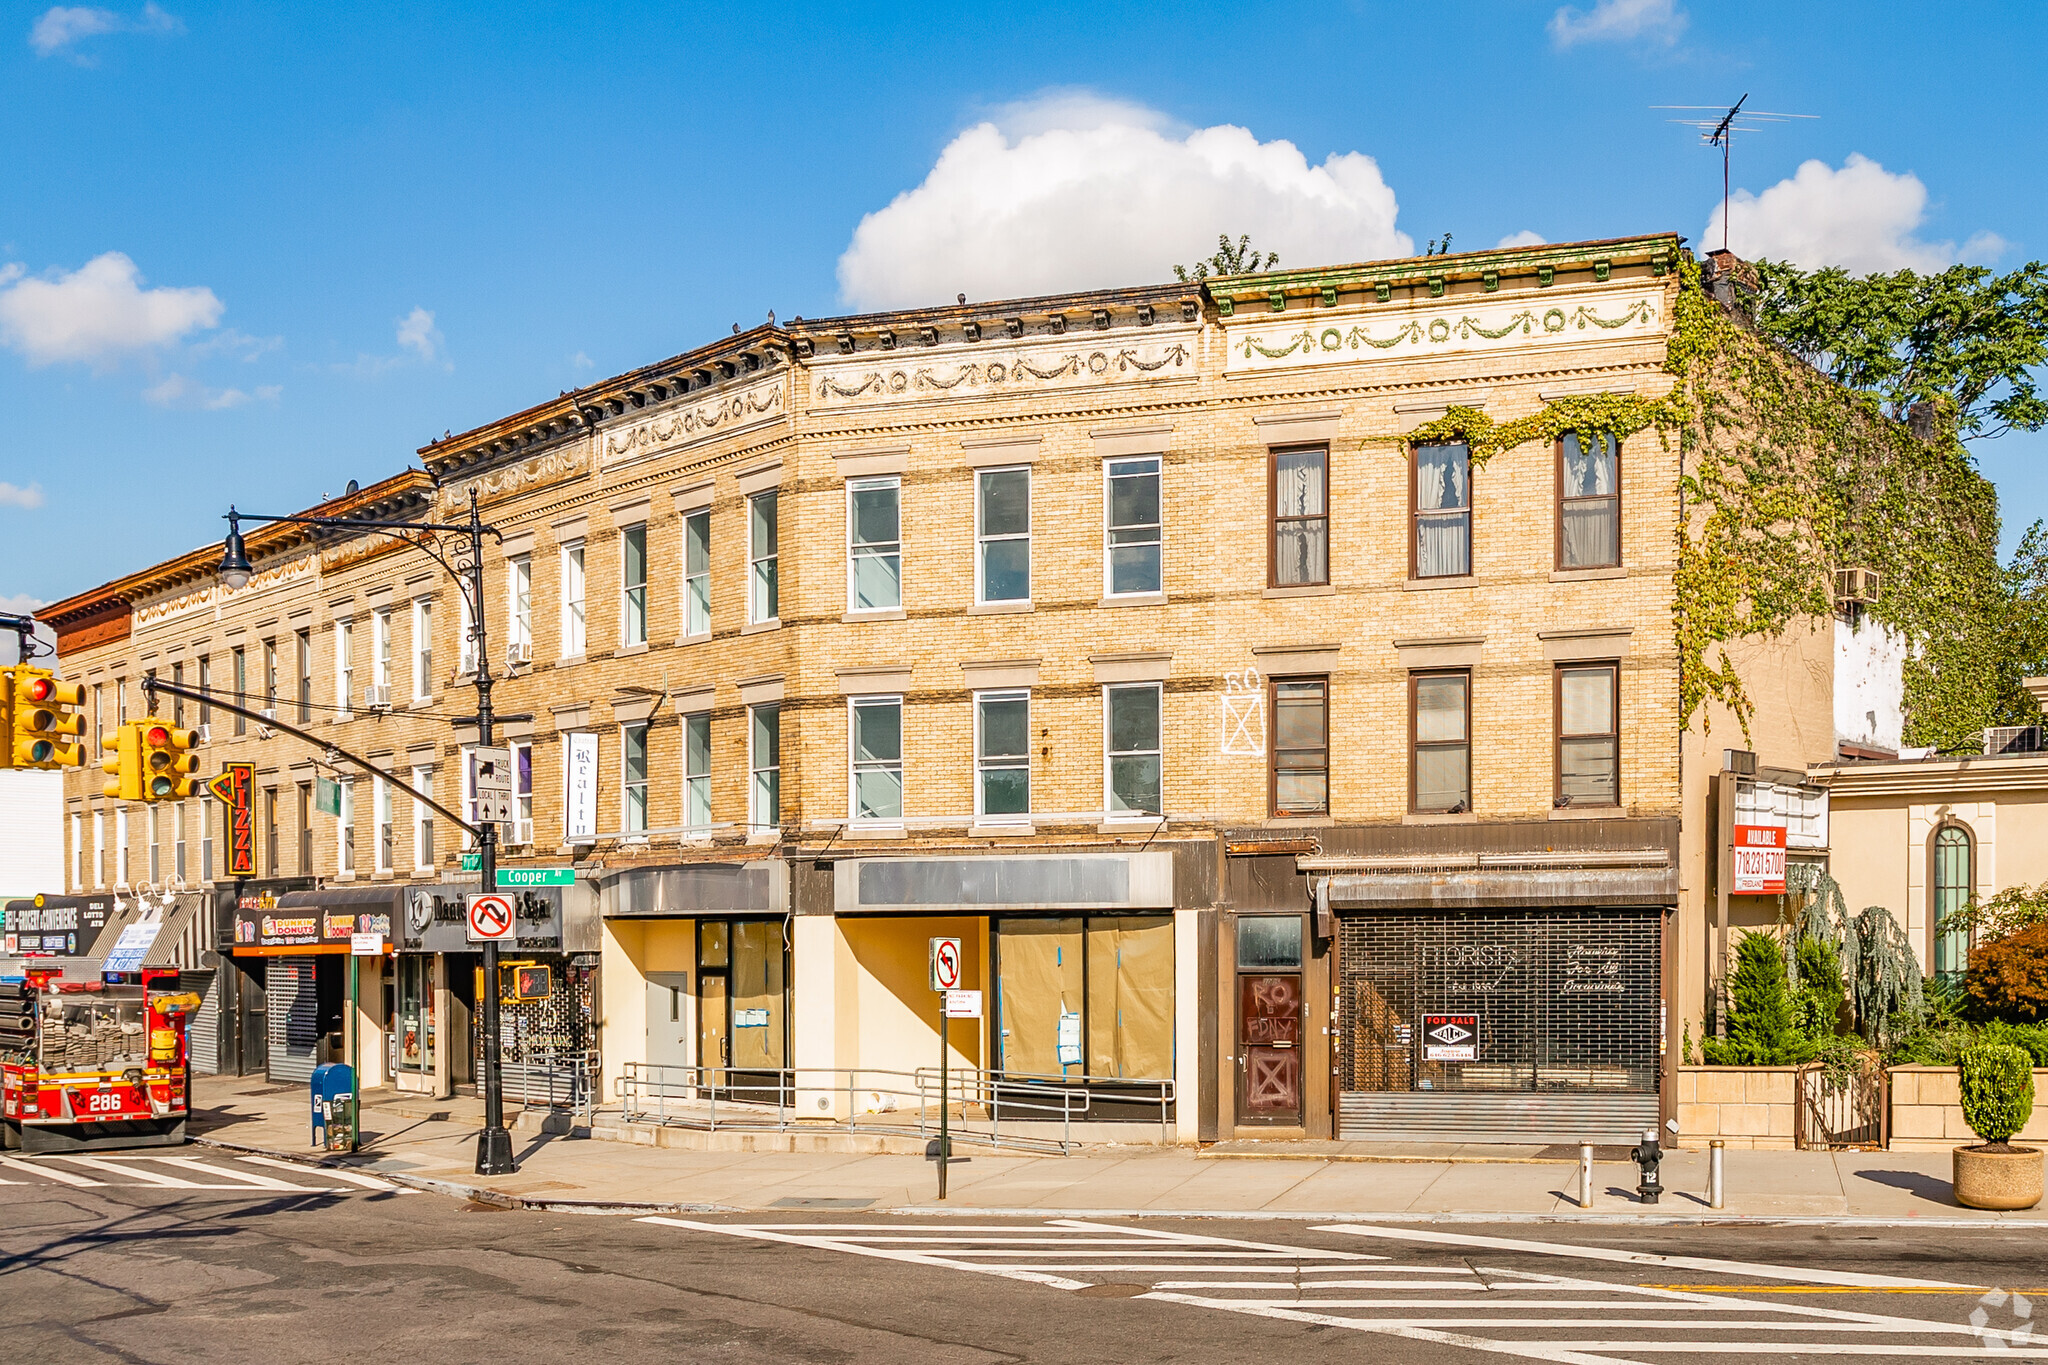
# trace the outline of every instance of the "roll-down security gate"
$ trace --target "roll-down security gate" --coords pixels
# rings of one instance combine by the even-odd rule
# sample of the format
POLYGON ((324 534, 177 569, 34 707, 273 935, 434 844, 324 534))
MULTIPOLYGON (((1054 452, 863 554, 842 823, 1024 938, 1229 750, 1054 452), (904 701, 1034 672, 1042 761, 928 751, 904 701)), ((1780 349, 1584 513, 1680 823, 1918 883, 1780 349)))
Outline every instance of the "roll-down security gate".
POLYGON ((1346 1139, 1520 1143, 1633 1142, 1659 1119, 1662 911, 1655 908, 1548 908, 1419 914, 1347 912, 1338 919, 1338 1131, 1346 1139))

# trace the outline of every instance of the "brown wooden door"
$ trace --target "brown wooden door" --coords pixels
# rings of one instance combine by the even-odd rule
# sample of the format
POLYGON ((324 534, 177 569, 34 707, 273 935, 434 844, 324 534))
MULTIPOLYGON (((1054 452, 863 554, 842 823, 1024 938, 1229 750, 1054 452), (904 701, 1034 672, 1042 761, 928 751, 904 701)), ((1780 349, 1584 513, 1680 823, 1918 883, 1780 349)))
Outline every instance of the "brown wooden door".
POLYGON ((1241 973, 1238 978, 1239 1052, 1239 1121, 1298 1126, 1302 1121, 1303 1065, 1304 1061, 1302 976, 1298 973, 1241 973))

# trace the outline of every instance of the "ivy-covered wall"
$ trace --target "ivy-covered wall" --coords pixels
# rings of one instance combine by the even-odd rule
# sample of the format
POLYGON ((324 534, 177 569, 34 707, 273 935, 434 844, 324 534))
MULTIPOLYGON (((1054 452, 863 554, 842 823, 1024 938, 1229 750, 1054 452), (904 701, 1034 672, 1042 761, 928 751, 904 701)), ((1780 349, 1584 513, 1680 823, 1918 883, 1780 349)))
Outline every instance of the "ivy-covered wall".
POLYGON ((1747 735, 1755 704, 1730 654, 1733 643, 1823 625, 1833 616, 1835 569, 1854 566, 1878 570, 1883 590, 1870 615, 1904 633, 1910 646, 1905 682, 1907 743, 1973 748, 1979 729, 2033 709, 1989 643, 2001 613, 1997 496, 1952 434, 1925 443, 1882 415, 1872 398, 1843 388, 1742 324, 1702 289, 1697 264, 1684 257, 1665 367, 1679 383, 1662 399, 1609 394, 1560 397, 1530 416, 1498 424, 1473 408, 1457 407, 1408 435, 1412 442, 1465 440, 1477 468, 1504 450, 1571 431, 1626 439, 1645 432, 1679 451, 1681 505, 1672 606, 1680 668, 1680 723, 1706 725, 1709 702, 1727 707, 1747 735))

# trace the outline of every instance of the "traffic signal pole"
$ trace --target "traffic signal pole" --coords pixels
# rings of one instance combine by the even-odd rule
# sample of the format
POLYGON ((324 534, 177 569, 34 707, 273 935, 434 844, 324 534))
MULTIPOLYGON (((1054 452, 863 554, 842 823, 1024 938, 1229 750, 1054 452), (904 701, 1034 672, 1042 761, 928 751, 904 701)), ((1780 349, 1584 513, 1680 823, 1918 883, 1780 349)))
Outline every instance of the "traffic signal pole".
MULTIPOLYGON (((470 488, 468 521, 461 523, 386 521, 370 518, 245 514, 231 507, 225 518, 230 523, 217 576, 230 589, 245 587, 254 571, 240 527, 241 521, 290 524, 385 535, 427 553, 451 575, 469 602, 471 632, 476 644, 476 671, 478 748, 490 748, 493 743, 494 718, 483 580, 483 544, 486 534, 502 539, 502 533, 481 523, 477 490, 470 488), (421 533, 446 533, 466 537, 469 561, 465 568, 449 562, 421 533)), ((476 1174, 499 1175, 515 1171, 509 1131, 504 1127, 497 944, 486 940, 483 949, 484 986, 480 1012, 483 1037, 485 1122, 478 1141, 476 1174)), ((414 795, 478 841, 481 888, 486 894, 496 892, 497 827, 494 821, 466 821, 404 783, 391 779, 401 789, 414 795)), ((327 742, 264 717, 264 722, 345 757, 373 772, 383 771, 327 742)))

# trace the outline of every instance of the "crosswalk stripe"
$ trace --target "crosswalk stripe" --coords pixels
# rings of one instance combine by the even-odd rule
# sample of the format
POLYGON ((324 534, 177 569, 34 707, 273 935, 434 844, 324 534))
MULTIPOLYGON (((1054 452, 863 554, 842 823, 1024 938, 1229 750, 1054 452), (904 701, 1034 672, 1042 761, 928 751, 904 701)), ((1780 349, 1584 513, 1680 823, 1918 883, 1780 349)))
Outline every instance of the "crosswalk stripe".
POLYGON ((367 1175, 332 1167, 311 1168, 295 1163, 257 1155, 242 1155, 237 1158, 242 1161, 290 1171, 316 1174, 322 1178, 336 1179, 370 1189, 386 1191, 398 1188, 390 1181, 367 1175))
MULTIPOLYGON (((1968 1325, 1823 1305, 1811 1299, 1737 1296, 1712 1285, 1672 1287, 1477 1265, 1397 1265, 1379 1256, 1332 1262, 1325 1248, 1250 1241, 1070 1219, 1004 1226, 805 1225, 720 1224, 655 1216, 640 1221, 729 1236, 781 1242, 922 1266, 968 1271, 1077 1291, 1141 1273, 1134 1297, 1568 1365, 1627 1365, 1648 1353, 1754 1354, 1761 1359, 1792 1355, 1977 1359, 1996 1354, 2048 1359, 2048 1340, 1968 1325), (1920 1339, 1914 1346, 1870 1341, 1878 1335, 1920 1339)), ((1883 1293, 1914 1282, 1888 1277, 1485 1237, 1432 1231, 1406 1237, 1445 1252, 1473 1246, 1566 1258, 1673 1265, 1758 1280, 1868 1280, 1864 1293, 1883 1293)), ((1371 1235, 1388 1229, 1343 1225, 1316 1231, 1371 1235)), ((1778 1287, 1751 1287, 1767 1297, 1778 1287)))
POLYGON ((245 1188, 282 1191, 309 1192, 306 1187, 260 1175, 212 1166, 195 1159, 164 1156, 152 1158, 156 1161, 198 1173, 244 1183, 245 1188))
POLYGON ((1310 1229, 1319 1232, 1423 1242, 1441 1246, 1473 1247, 1622 1263, 1665 1266, 1768 1279, 1778 1279, 1863 1287, 1916 1287, 1971 1288, 1951 1282, 1852 1272, 1838 1272, 1799 1267, 1772 1266, 1732 1260, 1625 1251, 1616 1249, 1375 1225, 1338 1224, 1310 1229))
POLYGON ((79 1187, 102 1187, 106 1183, 78 1175, 73 1172, 49 1165, 42 1159, 30 1161, 8 1156, 0 1156, 0 1163, 44 1176, 63 1184, 79 1187))
POLYGON ((135 1177, 146 1183, 167 1188, 196 1188, 195 1182, 178 1177, 154 1173, 140 1168, 132 1162, 117 1162, 96 1157, 68 1153, 52 1155, 51 1159, 77 1163, 98 1170, 118 1175, 135 1177))

